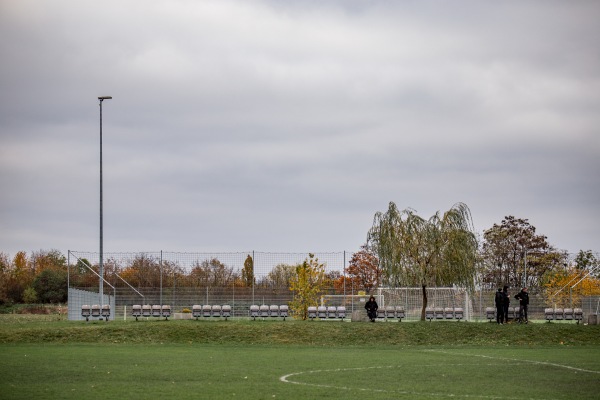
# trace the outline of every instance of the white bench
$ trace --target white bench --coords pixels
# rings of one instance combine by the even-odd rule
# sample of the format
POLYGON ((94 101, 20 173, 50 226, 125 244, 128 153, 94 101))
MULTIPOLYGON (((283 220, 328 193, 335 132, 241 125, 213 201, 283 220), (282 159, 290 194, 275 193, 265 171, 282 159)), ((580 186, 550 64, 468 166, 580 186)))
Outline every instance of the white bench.
POLYGON ((337 307, 333 306, 328 306, 327 309, 327 317, 331 319, 337 318, 337 307))
POLYGON ((486 314, 486 318, 491 322, 496 318, 496 309, 492 307, 486 307, 486 311, 485 309, 486 314))
POLYGON ((221 309, 221 314, 226 320, 230 317, 232 316, 232 307, 229 305, 223 305, 221 309))
POLYGON ((165 320, 169 320, 168 319, 171 315, 171 306, 169 305, 162 305, 161 308, 161 316, 165 318, 165 320))
POLYGON ((212 306, 210 305, 203 305, 202 308, 202 317, 203 317, 207 318, 212 316, 212 306))
POLYGON ((152 317, 160 318, 161 316, 161 306, 159 305, 152 305, 151 309, 152 311, 152 317))
POLYGON ((221 305, 212 305, 211 308, 211 317, 213 317, 220 318, 222 313, 222 309, 221 305))
POLYGON ((277 305, 270 305, 269 308, 269 316, 273 318, 275 318, 279 317, 279 306, 277 305))
POLYGON ((91 316, 91 307, 88 305, 82 305, 81 312, 82 318, 83 316, 86 320, 86 322, 90 320, 89 319, 91 316))
POLYGON ((103 304, 101 310, 101 317, 106 319, 104 320, 107 321, 108 321, 109 318, 111 313, 110 305, 108 304, 103 304))
MULTIPOLYGON (((258 318, 276 318, 281 317, 284 321, 289 315, 289 309, 288 305, 260 305, 262 306, 255 305, 251 305, 249 309, 249 317, 255 320, 258 318)), ((310 318, 316 318, 316 306, 315 309, 315 316, 310 318)))
POLYGON ((463 308, 459 307, 455 307, 454 310, 454 315, 456 319, 460 322, 461 319, 464 319, 464 312, 463 308))
POLYGON ((406 317, 405 310, 403 306, 396 306, 395 309, 395 318, 396 318, 400 321, 406 317))
POLYGON ((132 315, 138 322, 138 318, 142 316, 142 306, 140 305, 133 305, 132 308, 132 315))
POLYGON ((260 312, 260 316, 261 318, 265 318, 269 317, 270 309, 269 305, 261 305, 259 308, 260 312))
POLYGON ((444 307, 444 315, 445 319, 454 319, 454 309, 450 307, 446 307, 445 309, 444 307))
POLYGON ((289 315, 289 309, 288 305, 280 305, 279 308, 280 316, 283 317, 284 321, 289 315))
POLYGON ((571 308, 565 308, 564 311, 564 319, 567 320, 573 320, 574 316, 574 310, 571 308))
POLYGON ((254 321, 258 316, 259 318, 260 309, 258 305, 251 305, 249 309, 249 315, 254 321))
POLYGON ((563 320, 564 318, 564 310, 561 308, 556 308, 555 311, 554 316, 555 314, 555 320, 563 320))
POLYGON ((192 317, 197 319, 201 317, 205 318, 218 317, 223 317, 227 320, 228 318, 232 316, 232 307, 229 305, 207 305, 209 304, 201 305, 196 304, 192 306, 192 317))
POLYGON ((317 308, 317 312, 318 318, 322 319, 326 319, 327 317, 327 307, 323 306, 318 306, 317 308))
POLYGON ((583 310, 580 308, 574 308, 574 318, 577 322, 578 323, 583 320, 583 310))
POLYGON ((192 308, 192 317, 197 319, 202 316, 202 306, 200 305, 193 305, 192 308))
POLYGON ((395 311, 395 307, 393 306, 386 306, 385 309, 385 314, 386 320, 389 319, 394 319, 396 316, 395 311))
POLYGON ((427 309, 426 307, 425 315, 426 319, 430 321, 434 319, 435 317, 434 309, 428 307, 427 309))
POLYGON ((583 310, 580 308, 544 308, 545 321, 550 322, 553 320, 558 320, 556 321, 564 320, 569 321, 574 320, 578 323, 583 320, 583 310))
POLYGON ((143 305, 142 308, 142 316, 147 318, 152 316, 152 309, 150 305, 143 305))
POLYGON ((91 317, 96 318, 100 318, 101 316, 101 310, 100 305, 95 304, 97 305, 91 305, 91 317))

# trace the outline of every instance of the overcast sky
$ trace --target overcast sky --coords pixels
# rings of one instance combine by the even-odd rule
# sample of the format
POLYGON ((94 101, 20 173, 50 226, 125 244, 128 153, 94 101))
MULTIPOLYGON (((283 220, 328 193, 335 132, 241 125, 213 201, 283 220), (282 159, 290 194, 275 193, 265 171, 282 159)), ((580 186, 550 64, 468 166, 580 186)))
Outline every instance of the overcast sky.
POLYGON ((0 0, 0 251, 7 253, 45 249, 99 251, 99 96, 114 96, 103 104, 104 251, 243 251, 303 252, 356 251, 364 242, 376 211, 385 211, 392 200, 401 209, 410 207, 426 218, 461 201, 469 205, 478 234, 510 215, 526 219, 558 249, 600 251, 600 1, 197 1, 54 1, 0 0))

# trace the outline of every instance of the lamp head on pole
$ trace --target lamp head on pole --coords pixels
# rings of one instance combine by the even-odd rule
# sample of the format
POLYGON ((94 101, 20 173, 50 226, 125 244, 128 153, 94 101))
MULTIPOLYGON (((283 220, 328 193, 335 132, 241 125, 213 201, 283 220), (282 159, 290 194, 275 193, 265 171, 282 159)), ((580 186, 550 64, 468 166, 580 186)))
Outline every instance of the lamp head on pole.
POLYGON ((109 99, 112 99, 112 96, 100 96, 97 98, 101 101, 109 99))

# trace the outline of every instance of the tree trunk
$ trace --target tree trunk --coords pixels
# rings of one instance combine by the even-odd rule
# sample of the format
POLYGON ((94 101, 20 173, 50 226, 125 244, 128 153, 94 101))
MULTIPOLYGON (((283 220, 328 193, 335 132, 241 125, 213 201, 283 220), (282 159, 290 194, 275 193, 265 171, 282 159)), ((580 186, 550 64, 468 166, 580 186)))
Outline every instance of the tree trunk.
POLYGON ((422 308, 421 317, 421 321, 425 321, 426 314, 426 310, 428 303, 428 301, 426 289, 426 285, 422 285, 423 304, 422 308))

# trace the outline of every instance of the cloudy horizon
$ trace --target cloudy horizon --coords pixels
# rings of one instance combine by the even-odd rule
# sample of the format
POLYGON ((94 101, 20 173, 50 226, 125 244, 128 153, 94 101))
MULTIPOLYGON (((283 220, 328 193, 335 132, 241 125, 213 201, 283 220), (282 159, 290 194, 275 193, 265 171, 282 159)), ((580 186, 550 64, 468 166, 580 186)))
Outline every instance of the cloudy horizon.
POLYGON ((356 251, 364 243, 376 211, 386 211, 391 200, 401 209, 412 208, 425 219, 462 201, 469 206, 478 235, 508 215, 526 219, 556 248, 574 253, 583 250, 600 251, 600 133, 600 45, 600 3, 592 1, 420 2, 302 1, 105 1, 100 4, 75 1, 0 0, 0 50, 3 55, 0 78, 0 253, 46 249, 93 251, 99 247, 99 96, 113 96, 103 104, 104 251, 258 251, 291 252, 356 251))

